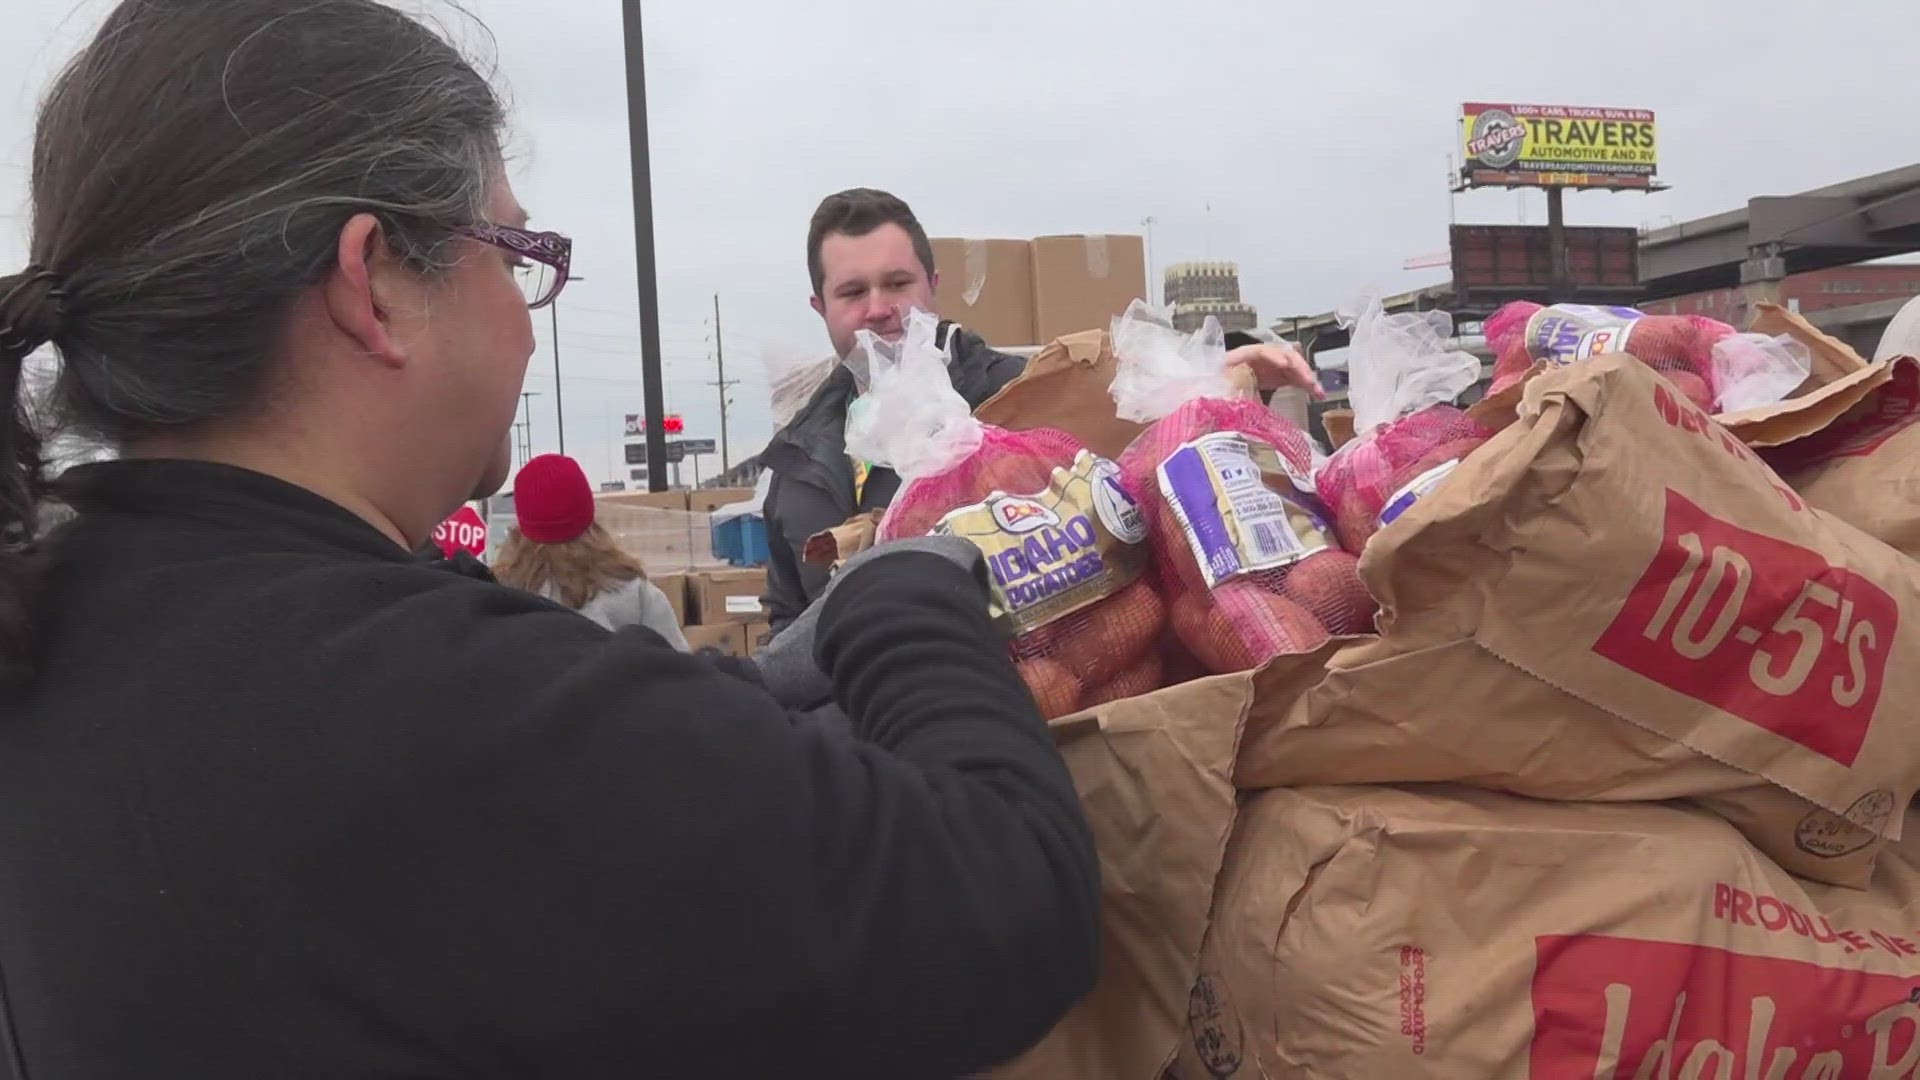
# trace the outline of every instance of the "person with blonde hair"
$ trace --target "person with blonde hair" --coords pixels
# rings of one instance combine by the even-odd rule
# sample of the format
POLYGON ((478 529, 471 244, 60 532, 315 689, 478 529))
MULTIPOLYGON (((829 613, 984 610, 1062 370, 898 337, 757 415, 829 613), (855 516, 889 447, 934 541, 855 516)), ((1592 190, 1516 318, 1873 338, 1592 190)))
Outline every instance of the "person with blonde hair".
POLYGON ((516 475, 513 492, 517 519, 493 568, 497 580, 562 604, 612 631, 637 625, 653 631, 681 652, 690 651, 674 611, 664 592, 650 581, 641 562, 620 547, 596 519, 595 501, 586 475, 574 459, 558 454, 545 454, 532 458, 516 475))

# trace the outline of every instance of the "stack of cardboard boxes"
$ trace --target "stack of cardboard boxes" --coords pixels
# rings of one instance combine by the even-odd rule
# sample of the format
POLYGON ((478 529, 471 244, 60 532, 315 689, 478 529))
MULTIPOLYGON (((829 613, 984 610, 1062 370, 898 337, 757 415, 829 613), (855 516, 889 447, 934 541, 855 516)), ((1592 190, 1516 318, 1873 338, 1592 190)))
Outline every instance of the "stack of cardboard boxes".
POLYGON ((1068 235, 1039 237, 1032 240, 936 238, 931 241, 939 280, 935 301, 938 315, 966 325, 995 347, 1033 346, 1084 330, 1102 330, 1133 301, 1147 297, 1145 252, 1142 237, 1129 235, 1068 235))
POLYGON ((765 569, 729 567, 714 557, 711 544, 711 513, 720 507, 752 499, 754 491, 745 487, 650 493, 622 493, 600 496, 597 518, 623 548, 641 560, 653 582, 667 595, 690 645, 696 652, 710 649, 737 656, 748 656, 768 633, 767 614, 762 598, 766 590, 765 569))
POLYGON ((696 652, 713 649, 731 656, 750 656, 769 632, 768 616, 763 599, 766 589, 765 568, 708 567, 654 578, 675 607, 690 647, 696 652))

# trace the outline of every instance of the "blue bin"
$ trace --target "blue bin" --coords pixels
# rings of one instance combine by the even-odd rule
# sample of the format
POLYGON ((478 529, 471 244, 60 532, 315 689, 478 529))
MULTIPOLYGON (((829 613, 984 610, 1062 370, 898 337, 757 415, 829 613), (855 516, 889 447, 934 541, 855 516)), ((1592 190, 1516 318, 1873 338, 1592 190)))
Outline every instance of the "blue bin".
POLYGON ((715 556, 737 566, 763 566, 769 559, 768 537, 764 518, 758 515, 744 514, 712 524, 712 546, 715 556))

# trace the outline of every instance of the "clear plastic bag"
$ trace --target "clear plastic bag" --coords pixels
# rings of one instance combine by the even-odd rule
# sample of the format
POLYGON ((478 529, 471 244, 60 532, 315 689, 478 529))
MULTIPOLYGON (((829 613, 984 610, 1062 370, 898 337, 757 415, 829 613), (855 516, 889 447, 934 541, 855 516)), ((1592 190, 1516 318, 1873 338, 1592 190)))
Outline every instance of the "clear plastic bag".
POLYGON ((1721 337, 1712 347, 1711 362, 1718 412, 1731 413, 1777 404, 1793 394, 1808 378, 1812 369, 1812 354, 1805 345, 1785 335, 1775 337, 1754 333, 1740 333, 1721 337))
POLYGON ((908 315, 902 340, 892 344, 862 333, 857 340, 858 365, 871 383, 849 418, 848 452, 899 472, 904 483, 878 528, 879 541, 941 533, 962 536, 982 548, 992 580, 990 608, 1009 638, 1009 651, 1043 714, 1052 719, 1090 705, 1158 688, 1162 668, 1155 654, 1166 622, 1165 603, 1143 575, 1145 523, 1118 469, 1063 431, 1042 428, 1014 433, 976 421, 948 379, 944 355, 934 343, 937 320, 917 311, 908 315))
POLYGON ((1387 423, 1433 405, 1450 404, 1478 380, 1482 363, 1469 353, 1447 348, 1453 332, 1451 316, 1440 311, 1387 314, 1378 296, 1368 294, 1341 311, 1342 320, 1350 329, 1349 392, 1356 436, 1363 436, 1387 423))
POLYGON ((1314 449, 1306 434, 1256 401, 1237 397, 1227 364, 1224 336, 1211 318, 1195 334, 1180 333, 1150 307, 1137 302, 1111 326, 1118 367, 1112 391, 1121 417, 1150 424, 1120 456, 1120 472, 1137 494, 1148 528, 1154 577, 1168 602, 1174 634, 1184 651, 1211 673, 1245 670, 1280 655, 1309 651, 1326 642, 1330 633, 1362 630, 1375 609, 1359 584, 1352 558, 1332 544, 1325 513, 1310 485, 1314 449))
POLYGON ((819 351, 779 345, 762 346, 759 358, 768 393, 769 407, 775 428, 786 426, 812 398, 822 384, 833 372, 839 361, 831 355, 821 356, 819 351))
POLYGON ((1218 322, 1209 315, 1200 331, 1189 334, 1175 329, 1159 311, 1136 299, 1122 316, 1112 321, 1110 334, 1113 353, 1120 361, 1111 390, 1119 418, 1141 424, 1161 420, 1186 403, 1201 399, 1234 400, 1237 390, 1228 370, 1224 334, 1218 322))
POLYGON ((905 481, 931 475, 954 467, 981 446, 983 425, 973 417, 965 399, 952 387, 946 368, 947 356, 937 343, 938 317, 915 309, 906 316, 902 338, 892 343, 863 330, 857 333, 855 350, 845 361, 862 393, 849 413, 846 443, 850 455, 894 469, 905 481))
POLYGON ((1342 313, 1352 328, 1349 367, 1349 393, 1355 421, 1355 438, 1334 452, 1316 472, 1316 489, 1332 513, 1336 532, 1346 550, 1358 556, 1371 536, 1444 478, 1450 470, 1494 433, 1450 404, 1478 380, 1482 364, 1475 356, 1448 347, 1453 322, 1445 312, 1387 314, 1377 296, 1367 296, 1342 313))

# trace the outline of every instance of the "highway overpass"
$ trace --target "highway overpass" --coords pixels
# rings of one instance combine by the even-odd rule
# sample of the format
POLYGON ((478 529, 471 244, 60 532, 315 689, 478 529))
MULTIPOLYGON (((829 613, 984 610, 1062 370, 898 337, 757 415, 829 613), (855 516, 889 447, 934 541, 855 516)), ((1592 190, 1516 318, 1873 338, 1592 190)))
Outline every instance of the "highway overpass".
MULTIPOLYGON (((1779 283, 1789 275, 1920 251, 1920 163, 1788 196, 1758 196, 1739 209, 1643 232, 1639 247, 1640 303, 1721 288, 1739 288, 1748 313, 1752 303, 1779 300, 1779 283)), ((1388 311, 1448 310, 1462 323, 1482 319, 1498 304, 1461 295, 1450 281, 1386 298, 1388 311)), ((1819 313, 1814 323, 1853 342, 1875 341, 1898 304, 1878 301, 1819 313)), ((1345 347, 1348 335, 1333 312, 1276 320, 1271 328, 1312 352, 1345 347)))

